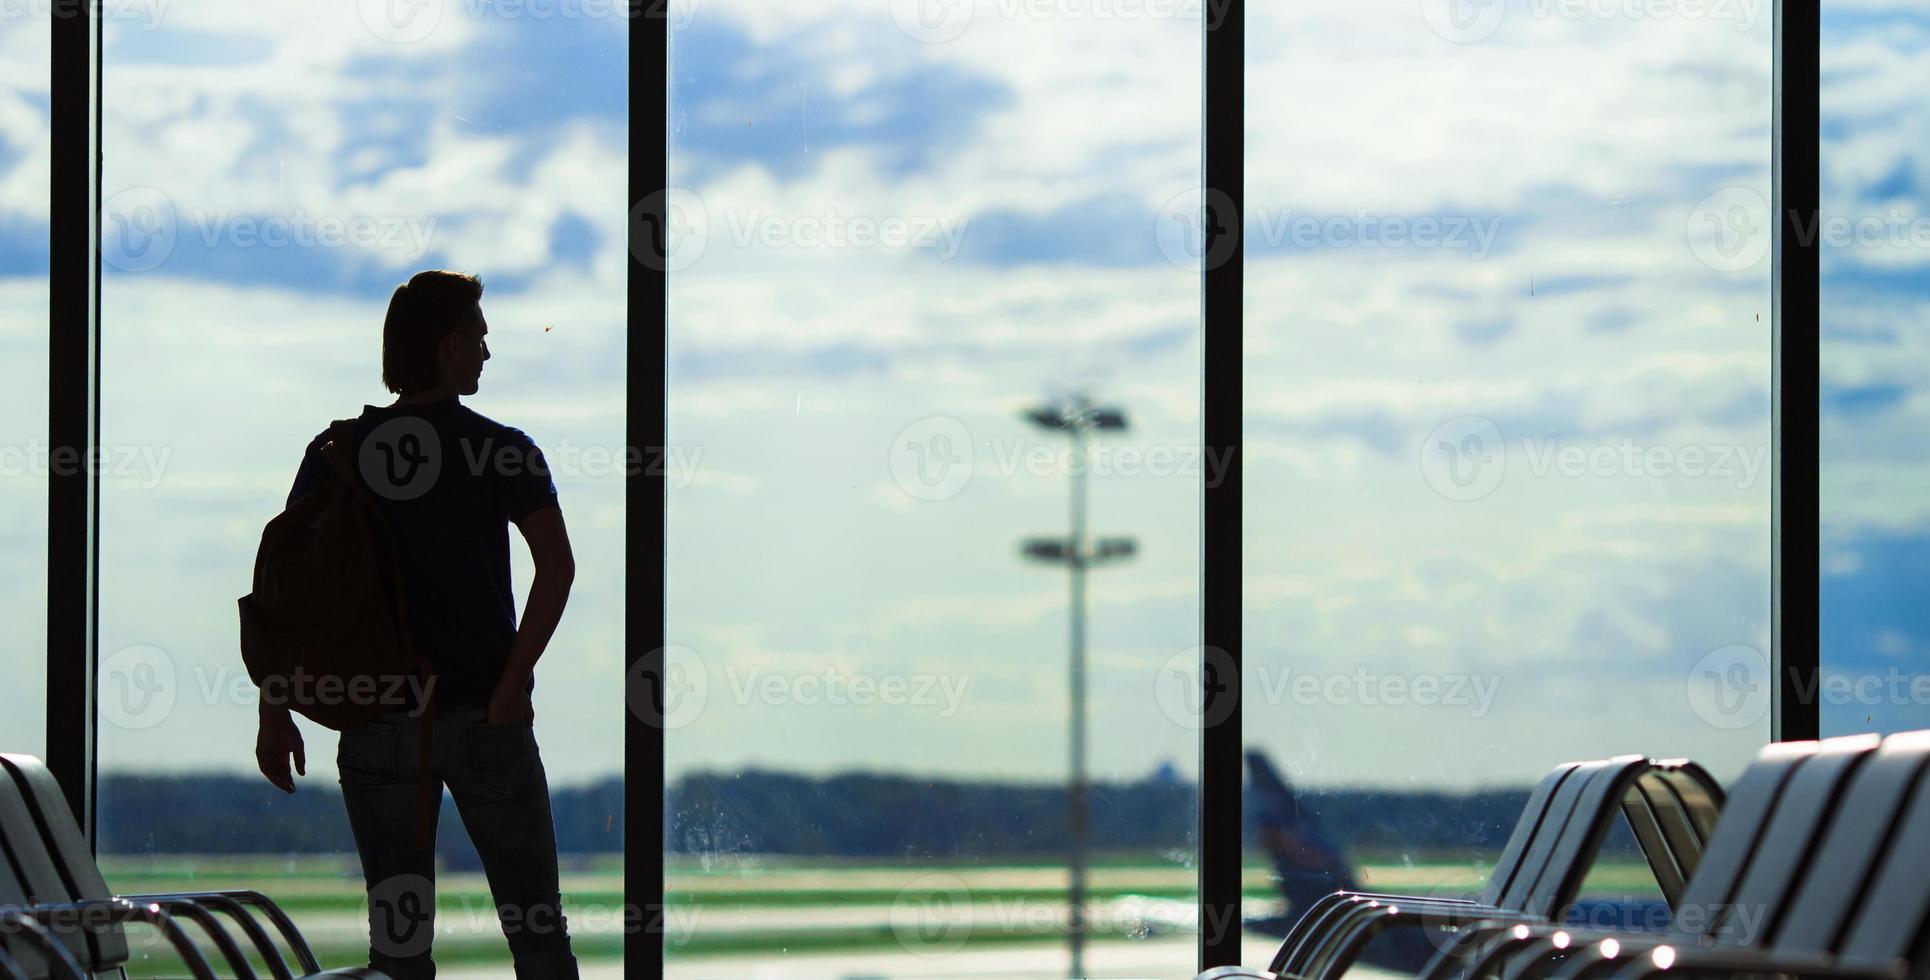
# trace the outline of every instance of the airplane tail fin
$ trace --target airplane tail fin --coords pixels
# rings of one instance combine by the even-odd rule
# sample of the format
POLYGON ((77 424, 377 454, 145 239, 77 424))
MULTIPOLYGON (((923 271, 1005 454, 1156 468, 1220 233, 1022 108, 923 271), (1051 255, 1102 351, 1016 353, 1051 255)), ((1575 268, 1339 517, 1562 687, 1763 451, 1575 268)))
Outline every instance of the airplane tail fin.
POLYGON ((1345 852, 1327 836, 1315 811, 1301 802, 1294 790, 1259 751, 1246 752, 1248 776, 1248 823, 1258 842, 1270 856, 1279 888, 1286 902, 1287 921, 1291 921, 1314 902, 1336 890, 1359 890, 1345 852))

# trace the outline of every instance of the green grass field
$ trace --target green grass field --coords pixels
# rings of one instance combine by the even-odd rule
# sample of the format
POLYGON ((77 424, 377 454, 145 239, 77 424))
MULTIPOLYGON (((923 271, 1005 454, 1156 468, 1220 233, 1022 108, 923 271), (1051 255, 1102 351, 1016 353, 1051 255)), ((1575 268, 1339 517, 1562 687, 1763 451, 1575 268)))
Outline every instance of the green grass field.
MULTIPOLYGON (((706 861, 676 860, 666 869, 666 955, 672 964, 726 963, 726 958, 838 951, 857 958, 917 952, 931 937, 915 930, 937 910, 945 950, 1062 944, 1066 878, 1063 867, 1046 862, 987 865, 909 866, 899 863, 733 856, 706 861)), ((359 964, 366 960, 366 915, 361 881, 351 858, 108 857, 102 862, 110 882, 123 894, 252 887, 276 898, 308 935, 325 967, 359 964)), ((1096 946, 1188 932, 1195 871, 1171 862, 1124 854, 1095 861, 1089 879, 1089 913, 1096 946)), ((509 976, 507 952, 483 876, 472 872, 439 875, 436 957, 446 976, 509 976)), ((626 922, 619 857, 572 860, 562 883, 576 950, 589 975, 617 976, 626 922)), ((1361 871, 1364 886, 1385 891, 1446 894, 1479 889, 1487 859, 1441 854, 1418 861, 1371 853, 1361 871)), ((1647 868, 1638 861, 1608 860, 1596 867, 1585 892, 1636 897, 1654 892, 1647 868)), ((158 940, 136 931, 130 977, 184 977, 182 966, 158 940)), ((1264 866, 1253 861, 1244 874, 1248 915, 1275 912, 1278 900, 1264 866)))

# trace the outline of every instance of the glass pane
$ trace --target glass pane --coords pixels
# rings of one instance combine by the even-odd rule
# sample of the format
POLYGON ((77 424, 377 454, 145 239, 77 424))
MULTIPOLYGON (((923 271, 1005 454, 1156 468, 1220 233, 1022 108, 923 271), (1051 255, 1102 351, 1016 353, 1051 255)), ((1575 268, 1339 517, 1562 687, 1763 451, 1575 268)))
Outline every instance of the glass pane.
MULTIPOLYGON (((1405 893, 1478 891, 1535 780, 1557 763, 1629 753, 1697 759, 1727 781, 1768 738, 1770 530, 1770 191, 1772 28, 1769 4, 1636 4, 1362 0, 1344 4, 1263 4, 1249 9, 1246 257, 1246 742, 1310 800, 1321 827, 1281 827, 1287 807, 1257 816, 1249 839, 1326 838, 1329 871, 1262 844, 1253 860, 1303 870, 1303 887, 1265 896, 1260 908, 1287 915, 1338 881, 1405 893)), ((1649 872, 1623 840, 1587 890, 1622 897, 1655 897, 1649 872)), ((1425 949, 1376 953, 1377 966, 1417 967, 1425 949)))
POLYGON ((0 511, 11 516, 0 534, 0 616, 11 625, 8 652, 0 658, 0 691, 5 691, 6 710, 0 713, 0 751, 45 755, 46 513, 47 509, 48 297, 49 84, 51 27, 44 16, 0 16, 0 511))
POLYGON ((1821 273, 1821 677, 1818 693, 1824 734, 1930 728, 1930 616, 1912 587, 1930 568, 1930 510, 1924 503, 1930 478, 1921 450, 1926 408, 1921 393, 1930 343, 1925 324, 1925 263, 1930 260, 1929 174, 1922 144, 1924 49, 1930 34, 1930 14, 1920 6, 1824 2, 1821 53, 1821 221, 1818 226, 1821 273))
POLYGON ((674 27, 671 55, 669 610, 667 861, 671 975, 1068 975, 1071 931, 1087 937, 1078 969, 1091 976, 1191 976, 1197 959, 1193 915, 1198 728, 1180 674, 1198 661, 1199 295, 1197 258, 1162 228, 1198 199, 1201 17, 1197 5, 1123 5, 1079 14, 1050 5, 710 1, 674 27), (1084 625, 1088 776, 1084 929, 1072 925, 1071 589, 1075 432, 1087 439, 1084 625), (1061 428, 1069 404, 1083 396, 1076 429, 1061 428))
MULTIPOLYGON (((110 18, 105 39, 104 441, 154 450, 103 482, 101 559, 101 850, 110 882, 130 891, 220 885, 284 895, 329 968, 368 962, 363 879, 338 784, 337 734, 304 720, 308 773, 286 797, 255 771, 256 692, 238 654, 236 598, 248 592, 264 525, 284 508, 309 443, 333 421, 396 400, 381 384, 383 323, 393 289, 419 270, 448 268, 482 276, 490 358, 477 392, 460 406, 524 431, 544 452, 573 536, 577 575, 567 611, 536 672, 535 725, 550 788, 569 928, 590 976, 620 971, 624 375, 625 311, 626 25, 610 7, 541 5, 209 2, 167 8, 165 19, 110 18)), ((474 846, 452 801, 441 809, 435 954, 447 976, 508 976, 509 953, 474 846)), ((503 524, 509 590, 518 609, 527 601, 533 568, 521 535, 503 524)), ((181 975, 152 944, 139 949, 134 975, 181 975)), ((501 623, 496 586, 448 600, 478 603, 473 616, 501 623)), ((419 648, 469 626, 454 616, 413 632, 419 648)), ((459 703, 446 669, 439 698, 445 711, 459 703)), ((483 750, 470 742, 478 766, 513 764, 483 750)), ((475 442, 441 446, 447 454, 491 451, 475 442)), ((487 558, 496 532, 488 529, 474 547, 487 558)))

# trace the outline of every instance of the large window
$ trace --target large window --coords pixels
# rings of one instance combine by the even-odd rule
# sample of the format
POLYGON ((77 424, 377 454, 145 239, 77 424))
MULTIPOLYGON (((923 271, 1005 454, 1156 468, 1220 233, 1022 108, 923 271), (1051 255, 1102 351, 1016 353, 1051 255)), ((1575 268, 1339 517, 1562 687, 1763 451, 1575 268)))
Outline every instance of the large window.
POLYGON ((1361 881, 1474 889, 1512 824, 1525 788, 1556 763, 1632 752, 1697 758, 1727 780, 1768 739, 1771 517, 1769 232, 1772 30, 1769 5, 1542 4, 1359 0, 1344 4, 1258 4, 1248 7, 1245 319, 1245 740, 1315 796, 1361 881))
POLYGON ((1816 226, 1821 268, 1821 669, 1817 696, 1824 734, 1930 728, 1930 615, 1916 588, 1930 570, 1930 473, 1923 448, 1930 411, 1922 380, 1930 369, 1930 299, 1924 274, 1930 267, 1930 161, 1930 117, 1919 94, 1930 75, 1930 14, 1913 4, 1853 4, 1832 0, 1823 4, 1821 116, 1822 213, 1816 226))
MULTIPOLYGON (((626 349, 626 291, 635 218, 668 243, 665 686, 664 949, 670 974, 977 973, 1191 974, 1197 949, 1199 757, 1217 651, 1201 648, 1201 500, 1227 463, 1202 442, 1202 374, 1242 370, 1243 629, 1249 915, 1298 914, 1273 872, 1292 847, 1327 864, 1319 882, 1451 893, 1477 889, 1532 780, 1558 762, 1627 752, 1693 757, 1729 781, 1771 734, 1775 342, 1773 259, 1774 2, 1411 0, 1252 4, 1245 12, 1244 93, 1244 215, 1202 187, 1201 29, 1220 3, 724 0, 637 5, 669 23, 667 190, 629 201, 624 3, 206 3, 102 7, 102 387, 99 563, 100 852, 116 885, 154 891, 211 876, 284 894, 331 964, 362 958, 361 882, 334 779, 334 734, 308 726, 309 776, 286 798, 253 774, 254 693, 236 651, 235 603, 309 439, 330 421, 382 403, 377 338, 389 290, 418 269, 480 272, 495 358, 472 408, 527 430, 548 452, 577 547, 574 601, 539 673, 537 705, 578 952, 594 974, 620 971, 624 801, 624 712, 648 709, 645 679, 624 670, 625 609, 625 479, 644 447, 626 446, 626 349), (1203 366, 1201 274, 1233 219, 1244 243, 1243 353, 1203 366)), ((1930 563, 1921 459, 1926 169, 1917 150, 1930 17, 1893 0, 1831 0, 1822 30, 1822 214, 1799 218, 1821 252, 1820 403, 1779 408, 1821 422, 1821 593, 1783 596, 1821 609, 1819 708, 1824 734, 1930 726, 1930 623, 1910 589, 1930 563)), ((0 750, 44 750, 48 200, 48 22, 31 3, 0 21, 0 382, 0 603, 22 655, 0 659, 0 750)), ((440 949, 447 973, 501 974, 504 951, 477 859, 445 808, 440 949)), ((1651 887, 1619 839, 1588 889, 1633 899, 1651 887)), ((1264 962, 1273 939, 1249 927, 1243 960, 1264 962)), ((175 968, 147 946, 134 975, 175 968)))
POLYGON ((50 31, 44 16, 0 16, 0 513, 7 515, 0 527, 0 615, 9 624, 7 649, 0 657, 0 687, 6 706, 0 713, 0 751, 44 753, 47 472, 53 460, 47 450, 49 93, 50 31))
MULTIPOLYGON (((381 324, 391 290, 415 271, 441 266, 482 275, 492 357, 472 409, 525 430, 546 451, 574 539, 578 573, 569 609, 537 673, 536 724, 552 789, 577 953, 596 969, 612 968, 620 946, 622 716, 623 536, 625 21, 606 15, 542 16, 536 6, 230 2, 166 6, 164 18, 109 17, 104 44, 103 442, 125 456, 126 471, 103 476, 101 559, 101 853, 119 887, 155 891, 204 875, 286 896, 331 966, 365 961, 361 880, 336 785, 334 733, 305 723, 309 775, 285 798, 254 773, 255 696, 237 652, 236 597, 247 592, 263 525, 282 508, 307 443, 330 422, 394 400, 380 385, 381 324)), ((503 976, 509 964, 487 888, 452 805, 444 805, 438 956, 450 976, 503 976)), ((512 531, 513 579, 520 604, 531 578, 526 549, 512 531)), ((160 960, 136 965, 136 976, 167 972, 160 960)))
POLYGON ((1168 665, 1198 660, 1199 284, 1196 258, 1161 223, 1198 196, 1201 17, 1193 5, 1076 6, 715 0, 671 27, 670 416, 667 955, 673 975, 1064 973, 1068 963, 1070 824, 1069 498, 1075 492, 1073 432, 1057 426, 1067 405, 1085 397, 1088 550, 1084 628, 1088 771, 1084 972, 1094 976, 1191 974, 1198 728, 1182 681, 1161 701, 1168 665))

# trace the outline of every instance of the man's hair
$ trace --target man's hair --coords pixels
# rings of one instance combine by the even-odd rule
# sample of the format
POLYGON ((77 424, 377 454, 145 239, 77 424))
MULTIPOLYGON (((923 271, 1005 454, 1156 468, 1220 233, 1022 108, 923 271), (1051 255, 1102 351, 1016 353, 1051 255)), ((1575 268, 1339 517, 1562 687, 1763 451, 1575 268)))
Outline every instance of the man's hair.
POLYGON ((422 271, 394 291, 383 326, 382 361, 382 381, 390 393, 403 394, 434 387, 440 379, 437 349, 445 335, 469 327, 484 288, 478 276, 440 270, 422 271))

